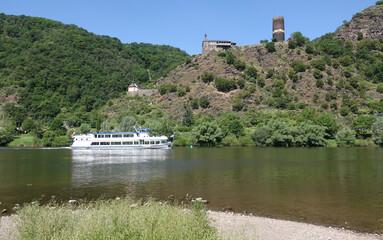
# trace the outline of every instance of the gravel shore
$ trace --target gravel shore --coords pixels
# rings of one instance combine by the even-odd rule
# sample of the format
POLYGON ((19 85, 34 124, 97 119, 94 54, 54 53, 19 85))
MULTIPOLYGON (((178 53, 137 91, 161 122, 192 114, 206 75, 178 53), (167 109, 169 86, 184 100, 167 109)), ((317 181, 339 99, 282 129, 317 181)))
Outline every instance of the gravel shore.
POLYGON ((242 239, 277 240, 359 240, 383 240, 383 235, 361 233, 357 233, 352 231, 303 223, 252 216, 247 216, 239 214, 228 213, 220 212, 208 211, 208 215, 212 226, 216 227, 220 236, 224 239, 242 239))

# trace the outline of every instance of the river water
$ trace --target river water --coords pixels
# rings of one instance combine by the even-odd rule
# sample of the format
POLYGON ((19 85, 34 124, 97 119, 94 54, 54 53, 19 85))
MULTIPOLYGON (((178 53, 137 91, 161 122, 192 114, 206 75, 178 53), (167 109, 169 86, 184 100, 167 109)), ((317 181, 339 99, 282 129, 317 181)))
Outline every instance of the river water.
POLYGON ((208 208, 215 210, 231 208, 236 212, 245 212, 257 215, 327 225, 332 225, 370 232, 383 232, 383 148, 192 148, 177 148, 169 150, 84 150, 58 149, 20 149, 0 148, 0 210, 5 208, 10 210, 17 203, 31 202, 40 198, 47 199, 53 195, 64 202, 70 199, 97 199, 101 197, 110 198, 127 195, 137 198, 151 197, 165 199, 170 195, 181 198, 187 194, 209 200, 208 208))

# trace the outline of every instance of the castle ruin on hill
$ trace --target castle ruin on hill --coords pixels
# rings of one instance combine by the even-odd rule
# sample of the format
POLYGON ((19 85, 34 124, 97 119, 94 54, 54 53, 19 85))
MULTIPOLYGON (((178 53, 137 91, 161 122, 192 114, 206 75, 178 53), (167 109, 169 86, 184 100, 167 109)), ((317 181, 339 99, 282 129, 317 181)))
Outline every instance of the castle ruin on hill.
MULTIPOLYGON (((214 51, 221 51, 226 50, 236 45, 236 43, 231 41, 223 40, 209 40, 207 39, 207 35, 205 32, 205 36, 204 39, 202 43, 202 56, 206 56, 209 52, 214 51)), ((284 18, 283 16, 273 17, 273 39, 275 38, 276 41, 279 42, 285 41, 285 31, 284 18)))
POLYGON ((220 51, 228 49, 231 47, 236 45, 236 43, 230 41, 224 40, 209 40, 207 39, 207 35, 205 32, 205 37, 202 43, 202 56, 204 56, 208 54, 210 52, 214 50, 215 51, 220 51))

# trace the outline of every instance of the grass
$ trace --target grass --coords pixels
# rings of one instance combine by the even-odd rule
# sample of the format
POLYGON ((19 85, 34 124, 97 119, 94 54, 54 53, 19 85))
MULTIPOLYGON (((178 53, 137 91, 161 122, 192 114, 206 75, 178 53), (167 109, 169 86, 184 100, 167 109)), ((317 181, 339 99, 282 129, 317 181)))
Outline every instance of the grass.
POLYGON ((27 205, 17 213, 21 221, 17 223, 20 239, 218 239, 217 234, 215 229, 209 226, 209 224, 206 212, 200 203, 196 204, 193 209, 187 210, 167 204, 163 204, 149 200, 148 202, 135 202, 129 198, 118 200, 100 200, 76 206, 68 204, 53 207, 47 206, 27 205))
POLYGON ((7 146, 12 147, 29 147, 36 146, 37 141, 36 137, 33 136, 29 134, 22 134, 24 135, 19 135, 15 137, 13 141, 8 144, 7 146))

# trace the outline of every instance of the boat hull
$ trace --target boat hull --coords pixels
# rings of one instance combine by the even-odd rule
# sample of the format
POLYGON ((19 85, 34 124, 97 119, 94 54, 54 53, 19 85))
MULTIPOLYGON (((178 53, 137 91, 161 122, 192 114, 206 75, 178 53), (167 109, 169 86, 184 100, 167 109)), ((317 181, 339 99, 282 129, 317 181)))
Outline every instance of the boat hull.
POLYGON ((171 149, 173 144, 174 143, 168 142, 170 143, 151 145, 143 145, 125 146, 102 146, 72 146, 71 149, 93 149, 91 150, 98 149, 103 150, 122 149, 171 149))

